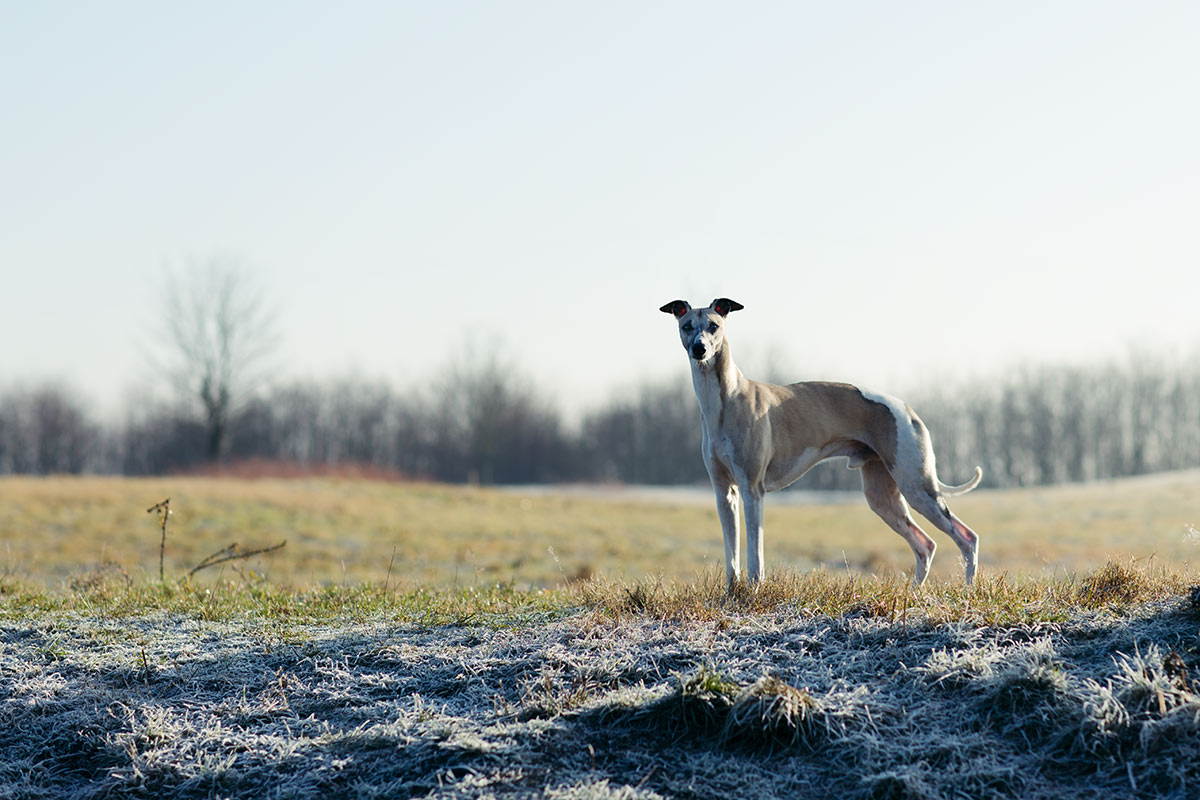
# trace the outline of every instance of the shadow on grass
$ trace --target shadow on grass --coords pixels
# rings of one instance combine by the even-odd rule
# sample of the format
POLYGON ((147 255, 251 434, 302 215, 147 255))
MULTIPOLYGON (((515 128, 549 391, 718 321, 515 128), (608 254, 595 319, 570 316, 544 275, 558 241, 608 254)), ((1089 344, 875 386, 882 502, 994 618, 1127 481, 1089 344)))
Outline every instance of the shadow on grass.
POLYGON ((579 610, 540 622, 412 626, 387 616, 273 627, 254 614, 210 618, 163 612, 129 616, 58 611, 0 624, 0 785, 17 797, 383 796, 624 798, 725 796, 849 798, 1183 796, 1200 782, 1200 616, 1183 596, 1148 602, 1145 594, 1099 596, 1109 577, 1060 589, 1073 606, 1016 611, 1016 605, 1035 603, 1034 592, 999 581, 973 590, 917 591, 898 582, 890 589, 824 579, 726 598, 708 586, 582 587, 579 610))

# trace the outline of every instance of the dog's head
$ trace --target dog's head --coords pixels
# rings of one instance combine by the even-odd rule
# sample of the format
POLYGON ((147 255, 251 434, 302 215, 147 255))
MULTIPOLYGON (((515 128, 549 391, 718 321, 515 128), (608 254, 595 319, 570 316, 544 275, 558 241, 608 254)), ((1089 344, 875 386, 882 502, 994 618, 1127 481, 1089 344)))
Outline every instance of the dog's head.
POLYGON ((717 298, 706 308, 693 309, 685 300, 675 300, 661 307, 660 310, 677 318, 680 338, 684 348, 692 359, 701 364, 712 358, 724 343, 724 321, 729 313, 743 309, 743 305, 727 298, 717 298))

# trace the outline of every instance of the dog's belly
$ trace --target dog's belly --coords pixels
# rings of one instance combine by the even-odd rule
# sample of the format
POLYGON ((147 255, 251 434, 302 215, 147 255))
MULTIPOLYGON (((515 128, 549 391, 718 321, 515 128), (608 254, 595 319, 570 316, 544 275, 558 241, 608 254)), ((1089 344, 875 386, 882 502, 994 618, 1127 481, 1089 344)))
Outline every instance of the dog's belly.
POLYGON ((808 447, 786 459, 775 459, 769 464, 764 477, 764 489, 768 492, 780 490, 792 484, 818 463, 829 458, 840 457, 847 457, 851 459, 850 468, 860 467, 864 461, 877 457, 873 450, 860 442, 851 440, 833 442, 823 447, 808 447))
POLYGON ((821 448, 808 447, 786 460, 774 460, 769 464, 764 477, 764 489, 768 492, 780 490, 792 484, 823 459, 827 457, 821 448))

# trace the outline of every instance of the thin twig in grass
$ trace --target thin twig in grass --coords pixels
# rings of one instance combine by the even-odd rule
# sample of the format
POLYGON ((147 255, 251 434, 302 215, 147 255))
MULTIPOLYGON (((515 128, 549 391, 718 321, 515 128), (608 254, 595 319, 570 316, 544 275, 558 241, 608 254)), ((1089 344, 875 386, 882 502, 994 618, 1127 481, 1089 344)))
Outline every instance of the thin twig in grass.
POLYGON ((162 535, 160 545, 160 583, 164 578, 164 570, 163 566, 164 558, 167 520, 171 514, 170 507, 170 498, 168 497, 162 501, 153 505, 146 509, 147 513, 158 512, 160 516, 161 528, 162 535))
POLYGON ((635 791, 639 791, 642 787, 654 774, 657 770, 657 765, 652 765, 649 771, 642 778, 639 782, 635 788, 635 791))
POLYGON ((547 549, 559 571, 562 577, 564 585, 569 584, 570 580, 567 576, 557 555, 552 546, 548 546, 547 549))
MULTIPOLYGON (((390 561, 385 581, 384 591, 387 593, 394 563, 395 556, 398 544, 394 543, 390 561)), ((457 564, 456 566, 456 576, 457 574, 457 564)))
POLYGON ((239 545, 234 543, 208 556, 188 572, 189 578, 197 572, 206 568, 231 561, 244 559, 281 549, 288 542, 284 540, 277 544, 244 552, 238 552, 239 545))

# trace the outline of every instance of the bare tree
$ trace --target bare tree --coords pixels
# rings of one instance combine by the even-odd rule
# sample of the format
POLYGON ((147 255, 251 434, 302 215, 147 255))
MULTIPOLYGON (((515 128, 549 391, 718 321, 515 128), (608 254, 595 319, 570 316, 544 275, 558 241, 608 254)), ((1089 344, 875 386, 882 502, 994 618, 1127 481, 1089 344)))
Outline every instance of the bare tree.
POLYGON ((263 378, 267 360, 278 344, 274 314, 267 302, 265 293, 239 261, 228 259, 211 259, 205 262, 190 262, 183 271, 168 274, 162 306, 165 336, 160 349, 161 365, 186 403, 200 412, 205 432, 205 456, 210 462, 225 459, 230 449, 231 426, 237 412, 263 378))

